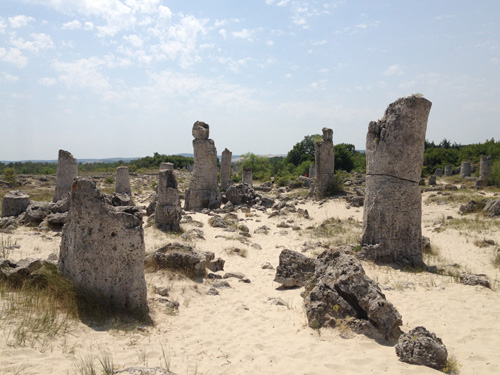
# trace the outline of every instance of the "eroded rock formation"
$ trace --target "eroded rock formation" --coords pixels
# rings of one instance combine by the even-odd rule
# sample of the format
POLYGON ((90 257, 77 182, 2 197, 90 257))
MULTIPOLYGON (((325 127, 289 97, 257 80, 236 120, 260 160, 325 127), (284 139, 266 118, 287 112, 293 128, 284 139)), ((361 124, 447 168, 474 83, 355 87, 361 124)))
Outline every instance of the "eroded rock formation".
POLYGON ((78 167, 77 162, 73 155, 67 151, 59 150, 56 182, 56 186, 53 201, 56 202, 63 198, 71 192, 71 188, 74 180, 78 174, 78 167))
POLYGON ((221 161, 220 166, 220 173, 221 187, 224 192, 228 187, 230 182, 231 168, 232 152, 230 151, 226 148, 222 153, 221 161))
POLYGON ((315 153, 315 198, 320 199, 327 197, 329 194, 334 182, 334 157, 333 134, 333 129, 324 128, 322 129, 323 135, 323 139, 319 141, 314 141, 315 153))
POLYGON ((125 193, 129 195, 131 194, 131 187, 130 182, 129 171, 128 167, 124 166, 121 166, 116 169, 115 191, 117 193, 125 193))
POLYGON ((2 200, 2 204, 1 217, 17 216, 25 212, 27 208, 30 204, 30 199, 29 195, 22 191, 8 191, 4 196, 2 200))
POLYGON ((125 207, 114 207, 106 203, 103 196, 96 187, 95 183, 87 179, 79 178, 73 183, 71 198, 71 209, 68 216, 68 222, 64 227, 61 241, 59 265, 61 273, 68 278, 79 288, 99 299, 113 311, 125 311, 141 314, 148 312, 146 284, 144 274, 144 265, 145 247, 142 223, 142 216, 139 209, 133 206, 125 207))
POLYGON ((192 177, 189 188, 185 193, 185 210, 200 210, 204 208, 214 209, 220 207, 221 201, 221 195, 218 189, 217 178, 218 167, 217 166, 217 151, 213 140, 209 139, 209 125, 203 122, 198 121, 193 124, 192 134, 195 139, 193 140, 194 156, 194 168, 192 177))
POLYGON ((363 229, 361 241, 363 249, 360 255, 377 261, 392 262, 413 266, 423 266, 421 242, 421 217, 422 213, 421 192, 419 184, 424 155, 424 144, 428 117, 432 103, 426 99, 418 96, 402 97, 388 106, 382 119, 376 122, 370 122, 366 142, 367 173, 366 180, 366 193, 364 205, 363 229))
POLYGON ((179 231, 180 227, 181 213, 182 211, 180 203, 177 180, 174 174, 173 170, 166 169, 159 172, 159 177, 157 203, 155 210, 155 222, 158 227, 163 230, 168 230, 179 231))

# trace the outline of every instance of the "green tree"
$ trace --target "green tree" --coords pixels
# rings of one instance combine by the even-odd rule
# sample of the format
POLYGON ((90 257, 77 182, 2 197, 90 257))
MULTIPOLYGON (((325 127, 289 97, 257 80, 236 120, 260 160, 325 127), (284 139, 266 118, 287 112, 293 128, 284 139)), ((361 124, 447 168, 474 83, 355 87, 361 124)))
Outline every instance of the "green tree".
POLYGON ((288 161, 296 166, 300 164, 305 161, 314 161, 315 156, 315 152, 314 143, 315 139, 321 138, 321 136, 317 134, 315 135, 305 136, 303 140, 294 145, 292 149, 288 152, 287 157, 288 161))
POLYGON ((6 167, 3 171, 4 179, 8 182, 14 185, 14 186, 17 185, 17 174, 15 168, 11 167, 6 167))
POLYGON ((241 155, 243 160, 240 164, 240 175, 244 167, 252 169, 252 175, 255 180, 261 180, 261 181, 265 180, 270 179, 271 173, 271 164, 269 158, 262 156, 258 156, 252 153, 248 153, 241 155))
POLYGON ((335 154, 335 170, 343 170, 349 172, 355 168, 355 161, 354 157, 356 152, 354 145, 350 144, 341 143, 334 146, 335 154))

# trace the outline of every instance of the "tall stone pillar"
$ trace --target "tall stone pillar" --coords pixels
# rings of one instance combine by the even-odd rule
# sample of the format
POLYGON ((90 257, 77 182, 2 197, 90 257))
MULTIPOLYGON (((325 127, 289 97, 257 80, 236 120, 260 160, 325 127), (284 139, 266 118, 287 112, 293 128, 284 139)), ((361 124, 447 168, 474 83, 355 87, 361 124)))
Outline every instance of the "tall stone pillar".
POLYGON ((78 166, 76 160, 70 152, 62 150, 59 150, 58 159, 57 173, 56 178, 56 186, 53 201, 56 202, 64 198, 67 194, 71 192, 71 188, 74 180, 78 174, 78 166))
POLYGON ((230 178, 231 172, 231 168, 232 152, 225 148, 225 149, 222 153, 221 161, 220 166, 220 172, 221 188, 225 191, 229 185, 230 178))
POLYGON ((323 140, 314 142, 315 152, 315 195, 318 200, 326 197, 329 195, 329 190, 332 186, 334 182, 334 157, 333 134, 333 130, 328 128, 322 128, 323 136, 323 140))
POLYGON ((400 98, 388 106, 382 119, 376 122, 370 122, 367 135, 366 146, 367 172, 362 235, 361 242, 363 249, 360 255, 378 261, 415 266, 423 266, 422 252, 421 215, 421 189, 419 185, 424 156, 424 147, 427 122, 432 103, 425 98, 414 96, 400 98))
POLYGON ((200 210, 204 208, 208 208, 212 209, 219 208, 221 203, 221 195, 218 189, 217 178, 217 151, 213 140, 209 139, 209 125, 203 122, 198 121, 194 123, 192 130, 194 153, 194 167, 190 185, 185 194, 185 210, 200 210))
POLYGON ((483 180, 485 180, 489 178, 491 174, 492 170, 492 156, 490 155, 481 155, 480 160, 480 173, 479 178, 483 180))
POLYGON ((130 182, 129 171, 128 167, 124 166, 121 166, 116 169, 115 191, 117 193, 125 193, 130 195, 131 193, 131 187, 130 182))
POLYGON ((251 168, 243 167, 242 172, 242 182, 247 184, 252 187, 253 187, 253 172, 251 168))
POLYGON ((62 275, 71 280, 76 287, 83 290, 112 311, 120 312, 125 311, 132 313, 143 314, 148 312, 146 283, 144 273, 145 246, 141 211, 136 207, 114 207, 105 203, 105 199, 96 187, 95 183, 87 179, 79 178, 73 182, 71 197, 71 209, 68 214, 68 220, 63 229, 60 250, 59 267, 62 275))
POLYGON ((178 190, 178 185, 177 180, 172 170, 163 170, 159 172, 158 197, 155 212, 155 220, 156 224, 160 229, 178 231, 180 230, 181 210, 180 200, 178 190))
POLYGON ((311 164, 309 167, 309 173, 308 177, 310 178, 314 178, 315 176, 315 169, 314 165, 311 164))
POLYGON ((470 162, 464 161, 463 161, 461 166, 460 173, 461 178, 470 177, 471 175, 471 167, 470 162))
POLYGON ((444 171, 444 175, 447 176, 452 176, 453 172, 453 166, 451 165, 446 165, 444 171))

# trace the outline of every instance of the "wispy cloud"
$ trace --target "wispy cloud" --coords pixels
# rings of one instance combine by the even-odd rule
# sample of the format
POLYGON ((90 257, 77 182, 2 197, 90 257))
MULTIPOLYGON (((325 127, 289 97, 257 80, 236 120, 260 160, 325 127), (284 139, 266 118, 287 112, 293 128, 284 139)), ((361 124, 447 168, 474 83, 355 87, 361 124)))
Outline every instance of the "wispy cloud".
POLYGON ((20 49, 16 48, 12 48, 8 49, 4 48, 0 48, 0 60, 6 62, 10 63, 17 67, 21 68, 25 68, 27 65, 28 61, 27 57, 23 55, 20 49))
POLYGON ((8 18, 10 26, 13 28, 21 28, 26 26, 31 22, 35 20, 33 17, 31 17, 23 15, 16 15, 18 16, 10 17, 8 18))
POLYGON ((32 40, 25 40, 22 38, 16 38, 11 40, 11 44, 15 47, 21 50, 25 50, 29 51, 33 53, 37 53, 41 50, 51 49, 55 48, 54 44, 50 36, 44 33, 30 33, 32 40))
POLYGON ((399 64, 396 64, 392 65, 388 68, 382 73, 385 76, 400 76, 404 75, 404 71, 402 69, 399 64))

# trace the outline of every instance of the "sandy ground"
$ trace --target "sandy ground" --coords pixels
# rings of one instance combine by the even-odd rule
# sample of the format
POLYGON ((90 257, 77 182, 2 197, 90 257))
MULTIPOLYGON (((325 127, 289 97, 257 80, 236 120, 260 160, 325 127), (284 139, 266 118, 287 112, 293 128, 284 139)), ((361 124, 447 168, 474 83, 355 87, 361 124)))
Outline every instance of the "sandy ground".
MULTIPOLYGON (((68 333, 45 341, 15 345, 12 341, 13 324, 0 320, 0 374, 77 374, 78 365, 86 359, 93 361, 100 374, 99 358, 112 358, 115 369, 133 366, 163 366, 178 374, 435 374, 436 370, 400 362, 393 347, 382 345, 366 337, 325 328, 316 331, 308 327, 300 289, 278 290, 279 284, 273 282, 275 270, 261 269, 262 263, 269 262, 276 268, 280 251, 285 248, 300 251, 312 256, 323 250, 317 244, 329 245, 344 239, 325 237, 314 233, 313 229, 329 218, 340 219, 339 226, 347 226, 346 238, 357 238, 361 232, 363 208, 349 208, 344 198, 328 199, 323 205, 309 200, 296 200, 297 208, 307 209, 311 218, 305 219, 294 213, 281 217, 268 218, 270 211, 237 212, 240 223, 249 226, 251 237, 244 244, 237 235, 208 225, 209 215, 188 212, 195 221, 201 222, 205 240, 193 240, 186 243, 199 249, 211 251, 226 260, 225 272, 235 271, 244 273, 252 283, 243 283, 234 278, 228 279, 231 289, 221 289, 218 296, 206 295, 213 281, 206 279, 202 283, 174 276, 165 270, 146 274, 150 307, 154 325, 132 330, 97 330, 75 320, 68 333), (156 300, 155 287, 169 287, 170 299, 180 302, 179 313, 174 315, 156 300), (255 229, 266 224, 270 229, 268 234, 254 234, 255 229), (272 299, 279 297, 285 301, 285 306, 272 305, 272 299), (278 223, 287 222, 299 228, 277 228, 278 223), (244 250, 245 258, 231 251, 235 247, 244 250)), ((443 265, 457 263, 459 272, 486 273, 492 282, 492 289, 461 285, 455 278, 422 272, 407 272, 363 262, 367 274, 382 285, 387 298, 402 313, 404 332, 420 325, 437 334, 460 364, 460 374, 500 374, 500 318, 499 270, 492 265, 493 246, 481 247, 474 243, 488 238, 500 245, 500 219, 479 218, 486 223, 479 228, 453 227, 451 218, 461 219, 457 204, 428 202, 432 193, 423 193, 423 234, 428 237, 439 254, 425 259, 430 264, 443 265)), ((12 233, 0 235, 16 245, 7 256, 13 260, 29 257, 45 258, 52 253, 58 253, 61 236, 59 232, 41 232, 32 228, 20 227, 12 233)), ((146 251, 151 252, 170 242, 183 242, 178 235, 168 235, 147 224, 145 219, 145 235, 146 251)), ((136 200, 145 205, 150 196, 145 192, 136 200)), ((196 227, 192 224, 183 224, 184 231, 196 227)))

